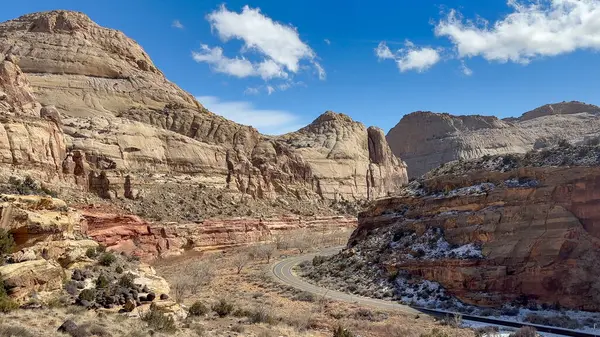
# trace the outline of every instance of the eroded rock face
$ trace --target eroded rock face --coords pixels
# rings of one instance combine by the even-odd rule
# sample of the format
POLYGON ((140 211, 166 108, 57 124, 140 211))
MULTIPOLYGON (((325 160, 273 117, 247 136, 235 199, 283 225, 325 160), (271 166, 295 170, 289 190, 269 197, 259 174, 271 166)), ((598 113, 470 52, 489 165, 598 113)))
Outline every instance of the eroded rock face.
POLYGON ((135 216, 120 215, 109 213, 98 212, 91 209, 82 212, 88 223, 88 235, 111 250, 138 256, 145 260, 182 254, 186 249, 207 250, 222 249, 251 244, 272 239, 276 235, 300 229, 312 229, 322 231, 328 231, 348 229, 356 227, 356 219, 343 217, 283 218, 260 219, 252 218, 226 219, 216 219, 206 220, 199 224, 167 224, 163 225, 151 224, 135 216))
POLYGON ((45 240, 56 240, 74 238, 75 236, 84 234, 87 230, 87 225, 79 213, 69 209, 64 201, 50 197, 34 196, 0 195, 0 206, 1 212, 0 223, 0 227, 11 233, 18 247, 26 247, 45 240))
POLYGON ((456 116, 443 113, 417 112, 406 115, 387 135, 387 140, 394 153, 408 163, 409 176, 418 177, 441 164, 460 159, 466 160, 484 156, 511 153, 524 153, 536 147, 552 145, 552 140, 565 139, 571 142, 579 142, 600 134, 600 107, 578 102, 564 102, 546 105, 526 113, 519 118, 513 118, 502 120, 492 116, 456 116))
MULTIPOLYGON (((377 202, 359 216, 359 226, 349 241, 349 248, 391 275, 397 271, 406 272, 417 278, 437 282, 450 293, 466 303, 487 306, 500 306, 523 296, 531 301, 552 305, 558 303, 563 307, 600 311, 600 289, 597 282, 600 272, 594 265, 600 257, 600 235, 598 214, 595 210, 600 200, 600 196, 597 192, 600 181, 600 168, 596 167, 528 167, 508 172, 474 172, 461 176, 440 176, 425 180, 423 188, 433 192, 426 196, 389 198, 377 202), (420 237, 430 230, 441 230, 442 237, 456 253, 452 254, 439 251, 429 251, 425 244, 420 252, 405 252, 402 238, 413 236, 420 237), (468 247, 478 252, 465 259, 456 247, 468 247), (444 191, 444 186, 451 186, 452 191, 444 191), (477 188, 478 184, 490 184, 483 188, 477 188)), ((429 242, 439 246, 436 239, 429 242)))
MULTIPOLYGON (((120 32, 98 26, 84 14, 70 11, 52 11, 27 15, 0 24, 0 54, 9 55, 0 68, 0 88, 8 116, 13 111, 26 111, 31 120, 2 121, 7 137, 3 143, 0 129, 0 151, 6 164, 27 164, 54 165, 55 177, 106 198, 133 197, 133 189, 139 195, 143 194, 136 185, 137 177, 151 173, 157 174, 201 176, 210 187, 230 189, 257 198, 275 198, 280 195, 291 195, 300 198, 339 199, 352 200, 385 196, 407 182, 405 165, 393 155, 379 131, 367 128, 344 115, 327 112, 309 126, 295 133, 279 137, 270 137, 259 134, 256 129, 234 123, 207 110, 190 95, 166 79, 139 45, 120 32), (36 151, 41 145, 45 151, 36 151)), ((189 187, 182 181, 181 189, 189 187)))
POLYGON ((8 289, 8 294, 19 303, 24 303, 29 297, 30 293, 44 291, 48 292, 58 290, 62 288, 62 283, 65 276, 63 269, 56 263, 42 259, 40 260, 34 260, 0 266, 0 272, 6 288, 8 289))

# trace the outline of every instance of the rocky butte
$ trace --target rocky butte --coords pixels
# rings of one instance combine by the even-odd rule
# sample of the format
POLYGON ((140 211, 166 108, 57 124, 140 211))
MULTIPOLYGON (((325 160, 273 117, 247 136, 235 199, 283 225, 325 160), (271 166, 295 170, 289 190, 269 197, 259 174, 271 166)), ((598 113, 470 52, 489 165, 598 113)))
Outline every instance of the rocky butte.
POLYGON ((475 115, 457 116, 445 113, 423 112, 415 112, 404 116, 398 124, 390 130, 386 137, 394 153, 406 161, 410 177, 418 177, 442 164, 459 159, 467 160, 487 155, 494 155, 512 153, 524 153, 534 148, 540 148, 555 144, 562 138, 572 143, 596 136, 600 133, 600 107, 579 102, 564 102, 553 104, 548 104, 525 113, 520 118, 509 118, 502 120, 496 117, 475 115))
POLYGON ((483 307, 500 307, 512 304, 518 307, 534 305, 600 311, 600 270, 596 267, 600 254, 600 214, 597 209, 600 202, 600 147, 596 145, 564 145, 520 155, 495 156, 448 164, 411 183, 399 196, 377 200, 359 215, 359 225, 351 237, 346 250, 317 266, 309 276, 322 284, 369 296, 392 297, 417 305, 456 310, 465 304, 483 307), (451 297, 461 301, 452 303, 451 297))
MULTIPOLYGON (((235 123, 207 110, 192 96, 169 81, 137 43, 120 32, 99 26, 81 12, 52 11, 27 15, 0 24, 0 173, 5 185, 11 175, 21 179, 28 175, 48 189, 54 190, 70 204, 82 206, 95 203, 109 207, 113 213, 132 213, 159 221, 177 221, 202 226, 206 218, 235 218, 231 224, 242 223, 247 217, 268 231, 261 218, 295 215, 292 224, 313 223, 310 217, 329 217, 332 228, 341 221, 335 216, 348 213, 349 203, 390 195, 407 183, 406 165, 391 152, 382 130, 365 126, 342 114, 326 112, 309 125, 295 132, 280 136, 265 136, 252 127, 235 123)), ((111 217, 101 213, 100 220, 89 223, 126 230, 132 221, 106 223, 108 219, 124 219, 117 214, 111 217)))

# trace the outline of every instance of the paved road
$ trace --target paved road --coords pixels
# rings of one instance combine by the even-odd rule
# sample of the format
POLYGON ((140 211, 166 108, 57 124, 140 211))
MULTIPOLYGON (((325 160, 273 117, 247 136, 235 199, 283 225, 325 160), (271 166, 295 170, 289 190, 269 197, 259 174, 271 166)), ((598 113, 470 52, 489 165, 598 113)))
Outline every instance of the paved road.
POLYGON ((397 303, 349 294, 320 287, 309 283, 298 276, 294 273, 293 268, 300 263, 304 261, 312 261, 313 257, 317 255, 332 255, 338 252, 343 247, 334 247, 315 253, 292 257, 275 263, 271 266, 271 271, 274 277, 280 282, 287 285, 292 286, 297 289, 311 293, 317 296, 345 302, 355 303, 380 309, 392 309, 411 314, 422 313, 408 306, 397 303))
MULTIPOLYGON (((281 283, 291 286, 300 290, 308 292, 320 297, 328 298, 333 300, 349 302, 380 309, 391 309, 410 314, 416 314, 423 313, 442 317, 455 314, 454 313, 437 310, 427 309, 418 310, 398 303, 359 296, 331 290, 313 285, 304 280, 296 275, 293 270, 294 267, 304 261, 311 261, 317 255, 333 255, 340 251, 343 247, 334 247, 315 253, 292 257, 286 259, 275 263, 271 267, 272 276, 281 283)), ((469 321, 486 323, 484 325, 497 325, 501 327, 518 328, 522 326, 531 326, 536 328, 538 332, 551 333, 546 336, 594 337, 598 335, 587 332, 576 331, 559 328, 512 321, 505 321, 493 318, 468 315, 462 315, 464 322, 469 323, 469 321)))

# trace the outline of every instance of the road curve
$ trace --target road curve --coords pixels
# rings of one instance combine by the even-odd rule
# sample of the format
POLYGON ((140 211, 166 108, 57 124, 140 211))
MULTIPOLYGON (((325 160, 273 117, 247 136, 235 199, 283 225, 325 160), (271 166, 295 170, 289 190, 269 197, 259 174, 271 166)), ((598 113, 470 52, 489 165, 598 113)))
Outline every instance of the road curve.
POLYGON ((274 278, 281 283, 291 286, 299 290, 305 291, 317 296, 339 301, 354 303, 380 309, 391 309, 403 312, 409 314, 416 314, 423 313, 408 306, 393 302, 364 297, 323 288, 309 283, 296 275, 293 270, 294 267, 304 261, 311 261, 317 255, 325 256, 335 254, 340 251, 343 247, 336 247, 323 250, 317 253, 307 254, 288 258, 275 263, 271 267, 271 271, 274 278))
MULTIPOLYGON (((317 255, 325 256, 337 254, 343 247, 333 247, 314 253, 291 257, 274 263, 271 267, 272 276, 280 283, 291 286, 297 289, 311 293, 317 296, 339 301, 354 303, 379 309, 391 309, 409 314, 426 314, 439 317, 447 317, 458 313, 449 312, 438 310, 422 308, 414 308, 394 302, 364 297, 327 289, 309 283, 296 275, 293 270, 295 266, 305 261, 311 261, 317 255)), ((504 327, 517 328, 524 326, 530 326, 536 328, 538 332, 545 332, 560 336, 585 337, 594 337, 599 336, 594 333, 571 330, 567 329, 513 321, 506 321, 493 318, 484 317, 469 315, 461 315, 465 321, 471 321, 496 325, 504 327)))

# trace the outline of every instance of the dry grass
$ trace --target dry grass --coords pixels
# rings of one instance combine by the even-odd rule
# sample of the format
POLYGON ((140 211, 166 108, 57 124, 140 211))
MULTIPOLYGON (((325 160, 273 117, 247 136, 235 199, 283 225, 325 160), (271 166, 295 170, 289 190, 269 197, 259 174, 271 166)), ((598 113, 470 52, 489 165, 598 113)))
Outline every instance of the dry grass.
MULTIPOLYGON (((404 315, 397 312, 377 310, 343 302, 333 302, 319 296, 312 296, 276 282, 270 276, 265 257, 249 261, 239 273, 236 259, 240 253, 248 253, 247 248, 242 252, 238 251, 216 252, 204 255, 195 253, 157 262, 154 268, 176 289, 178 282, 186 283, 185 291, 178 293, 179 301, 190 307, 195 301, 200 301, 210 309, 222 299, 233 305, 232 313, 220 318, 212 309, 209 313, 190 317, 176 323, 177 329, 174 333, 152 331, 148 323, 137 317, 128 317, 122 314, 88 311, 78 307, 73 307, 33 310, 18 310, 0 317, 0 336, 66 336, 56 331, 65 320, 71 319, 94 335, 103 337, 182 336, 239 336, 272 337, 282 336, 293 337, 331 337, 334 327, 342 326, 355 334, 364 337, 391 336, 416 337, 429 333, 436 327, 450 337, 474 336, 473 332, 442 325, 423 315, 419 316, 404 315)), ((288 249, 273 251, 273 259, 299 252, 298 246, 290 241, 288 249)), ((321 235, 322 245, 335 245, 341 240, 338 232, 334 240, 321 235)), ((309 250, 316 248, 312 245, 309 250)))
MULTIPOLYGON (((194 257, 189 260, 179 258, 178 261, 164 261, 156 266, 157 271, 170 282, 174 282, 178 275, 184 274, 188 264, 199 263, 204 259, 214 259, 218 255, 219 266, 214 277, 208 285, 201 287, 197 293, 182 302, 189 305, 198 300, 210 306, 225 298, 234 305, 238 318, 232 317, 216 318, 214 314, 207 320, 204 326, 206 336, 211 332, 230 330, 234 326, 237 330, 242 323, 244 329, 243 336, 283 336, 296 337, 315 336, 330 337, 334 328, 340 325, 363 337, 395 336, 418 337, 431 331, 436 328, 452 337, 474 336, 473 331, 441 325, 425 315, 416 316, 403 314, 393 311, 385 311, 362 307, 351 303, 333 302, 318 296, 312 296, 276 282, 271 278, 266 258, 251 260, 239 273, 235 261, 240 251, 216 253, 211 257, 194 257)), ((280 239, 277 245, 288 249, 274 251, 273 258, 297 254, 299 250, 292 238, 285 243, 280 239)), ((341 236, 337 232, 335 238, 320 237, 325 246, 333 246, 339 244, 341 236)), ((318 243, 307 249, 314 250, 318 243)))

